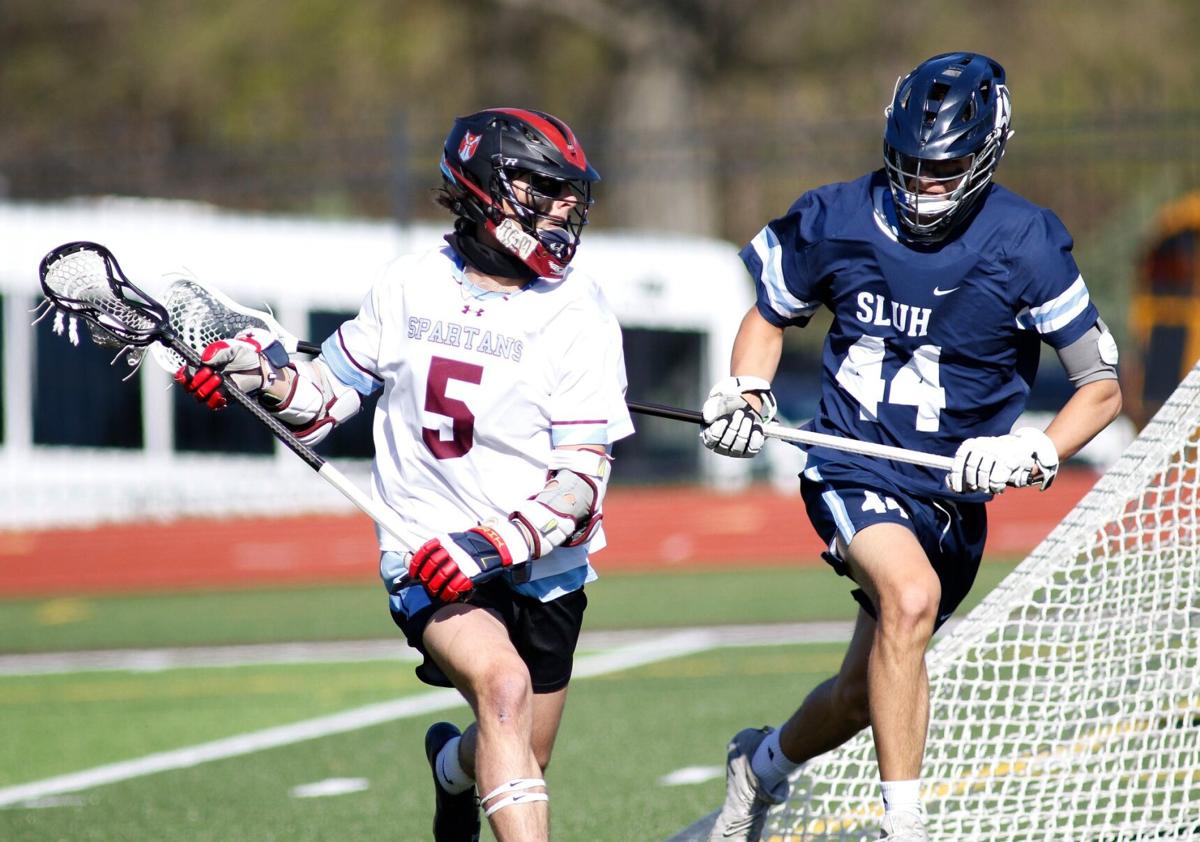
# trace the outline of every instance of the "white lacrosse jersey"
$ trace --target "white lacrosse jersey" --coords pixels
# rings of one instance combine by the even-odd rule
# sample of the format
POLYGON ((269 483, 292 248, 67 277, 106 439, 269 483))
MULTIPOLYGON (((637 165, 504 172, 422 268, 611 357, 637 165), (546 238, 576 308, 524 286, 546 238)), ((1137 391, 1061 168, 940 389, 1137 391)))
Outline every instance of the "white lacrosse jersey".
MULTIPOLYGON (((625 401, 626 381, 620 328, 596 281, 571 269, 559 280, 538 279, 511 293, 484 292, 465 278, 463 259, 447 246, 396 260, 373 287, 355 318, 342 324, 322 345, 321 355, 336 377, 364 395, 383 389, 374 417, 373 495, 399 514, 406 528, 398 537, 376 528, 385 560, 413 550, 438 533, 464 530, 490 518, 505 518, 522 502, 544 488, 552 448, 565 445, 593 445, 606 447, 634 432, 625 401)), ((509 575, 514 589, 547 602, 596 578, 587 557, 606 543, 601 525, 585 545, 558 548, 509 575)))

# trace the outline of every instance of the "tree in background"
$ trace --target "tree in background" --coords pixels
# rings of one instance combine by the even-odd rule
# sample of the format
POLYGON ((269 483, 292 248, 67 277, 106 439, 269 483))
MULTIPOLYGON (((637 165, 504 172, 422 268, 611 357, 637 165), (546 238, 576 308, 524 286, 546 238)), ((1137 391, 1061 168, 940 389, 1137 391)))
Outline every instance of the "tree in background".
POLYGON ((423 153, 457 115, 502 102, 542 107, 571 121, 606 178, 596 225, 712 233, 740 242, 752 234, 746 221, 777 215, 806 187, 851 175, 880 154, 871 134, 893 82, 890 71, 949 48, 977 49, 1003 58, 1022 105, 1014 120, 1018 138, 998 177, 1058 208, 1080 237, 1100 227, 1144 183, 1181 182, 1190 171, 1136 169, 1197 147, 1178 119, 1157 127, 1145 112, 1195 109, 1200 6, 1169 0, 1043 4, 1028 0, 980 5, 956 15, 934 1, 732 0, 324 0, 109 0, 6 0, 0 26, 0 188, 21 199, 111 193, 198 198, 238 207, 427 217, 436 164, 423 153))

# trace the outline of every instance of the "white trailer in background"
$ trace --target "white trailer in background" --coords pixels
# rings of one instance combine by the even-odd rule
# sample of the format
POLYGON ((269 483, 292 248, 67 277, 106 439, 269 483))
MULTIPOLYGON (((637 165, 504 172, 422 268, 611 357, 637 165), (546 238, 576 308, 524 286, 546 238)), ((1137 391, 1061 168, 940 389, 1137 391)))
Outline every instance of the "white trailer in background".
MULTIPOLYGON (((55 390, 55 373, 36 360, 37 341, 31 311, 40 300, 36 268, 42 256, 53 247, 72 240, 98 241, 114 251, 128 277, 154 295, 175 275, 188 274, 213 284, 253 307, 270 301, 280 322, 303 336, 310 312, 354 312, 381 269, 396 256, 438 245, 446 228, 434 225, 402 226, 384 221, 338 221, 234 213, 191 202, 136 199, 103 199, 50 203, 0 203, 0 294, 3 298, 3 439, 0 450, 0 530, 229 513, 221 486, 233 476, 262 490, 258 512, 343 511, 349 505, 283 449, 264 457, 177 452, 173 440, 175 406, 168 377, 153 364, 141 368, 141 448, 52 447, 35 441, 33 410, 38 390, 55 390)), ((698 407, 709 384, 727 373, 728 355, 741 315, 752 303, 752 286, 731 243, 673 235, 634 235, 588 230, 575 265, 598 278, 624 328, 697 333, 697 379, 681 402, 698 407)), ((715 457, 698 446, 695 427, 679 423, 678 437, 697 450, 702 479, 713 486, 735 488, 749 480, 747 462, 715 457)), ((366 464, 338 464, 365 484, 366 464)), ((111 375, 114 384, 130 370, 119 363, 111 375)), ((82 395, 73 412, 88 414, 88 398, 82 395)), ((627 359, 628 369, 656 361, 627 359)), ((654 394, 630 394, 631 398, 655 400, 654 394)), ((244 497, 237 509, 248 514, 244 497)), ((653 422, 637 416, 639 427, 653 422)))

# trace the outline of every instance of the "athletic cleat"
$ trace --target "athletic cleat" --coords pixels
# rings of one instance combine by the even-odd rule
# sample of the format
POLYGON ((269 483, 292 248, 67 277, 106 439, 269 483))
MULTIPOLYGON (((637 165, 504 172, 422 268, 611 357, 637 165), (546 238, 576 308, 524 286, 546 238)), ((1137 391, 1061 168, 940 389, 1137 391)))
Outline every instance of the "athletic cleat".
POLYGON ((920 812, 914 813, 906 811, 901 811, 885 815, 881 827, 880 839, 892 840, 892 842, 928 842, 929 836, 925 826, 925 814, 922 808, 920 812))
POLYGON ((748 728, 737 733, 729 743, 726 770, 726 798, 709 837, 710 842, 727 842, 732 839, 741 842, 756 842, 760 839, 770 807, 785 801, 790 787, 785 780, 770 793, 765 789, 751 768, 751 761, 760 743, 771 732, 769 728, 756 729, 748 728))
POLYGON ((425 737, 425 749, 433 777, 436 797, 433 830, 433 842, 478 842, 481 832, 481 821, 473 787, 459 794, 452 794, 443 789, 438 780, 436 765, 438 756, 443 746, 451 739, 462 734, 457 727, 448 722, 438 722, 429 727, 425 737))

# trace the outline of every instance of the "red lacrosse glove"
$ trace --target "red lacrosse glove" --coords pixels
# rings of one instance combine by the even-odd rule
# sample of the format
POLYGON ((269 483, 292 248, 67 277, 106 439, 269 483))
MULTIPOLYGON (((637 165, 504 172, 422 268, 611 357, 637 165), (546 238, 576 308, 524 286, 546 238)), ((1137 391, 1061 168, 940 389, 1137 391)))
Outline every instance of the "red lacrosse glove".
POLYGON ((274 334, 266 330, 254 328, 240 332, 233 338, 219 340, 208 345, 201 355, 202 366, 193 373, 186 364, 175 373, 175 380, 199 401, 215 411, 226 407, 227 400, 220 388, 226 376, 244 393, 255 397, 280 376, 280 370, 289 363, 287 352, 274 334))
POLYGON ((434 599, 448 604, 462 599, 474 588, 476 579, 491 570, 512 566, 513 560, 506 543, 496 531, 484 524, 462 532, 446 533, 430 539, 414 552, 408 566, 408 573, 411 578, 417 580, 434 599))

